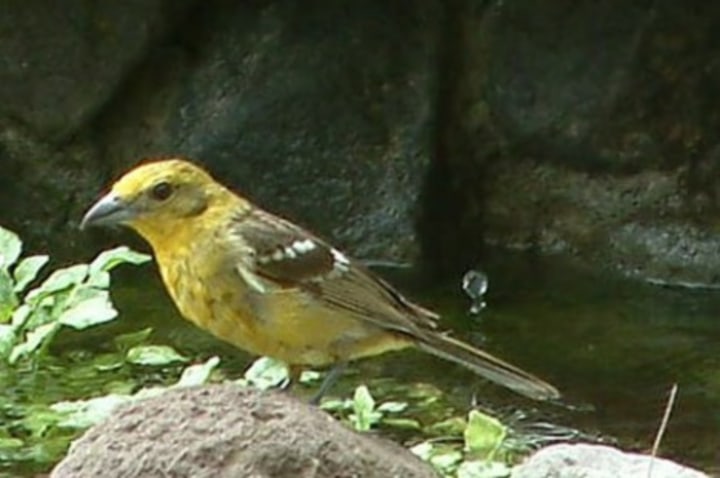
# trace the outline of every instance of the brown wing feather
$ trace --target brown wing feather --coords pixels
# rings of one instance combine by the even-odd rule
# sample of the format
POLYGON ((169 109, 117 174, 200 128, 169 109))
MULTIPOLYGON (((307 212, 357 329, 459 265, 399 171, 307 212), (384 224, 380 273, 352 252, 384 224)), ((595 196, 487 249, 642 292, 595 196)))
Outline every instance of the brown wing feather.
POLYGON ((257 251, 254 272, 260 277, 284 288, 301 288, 340 312, 352 315, 360 320, 370 321, 383 328, 414 334, 418 327, 432 329, 436 327, 437 315, 410 302, 391 286, 317 237, 297 226, 280 218, 261 211, 252 211, 252 220, 248 217, 237 220, 237 231, 248 245, 257 251), (292 245, 311 241, 314 247, 289 257, 280 254, 292 245), (277 259, 272 258, 277 252, 277 259))

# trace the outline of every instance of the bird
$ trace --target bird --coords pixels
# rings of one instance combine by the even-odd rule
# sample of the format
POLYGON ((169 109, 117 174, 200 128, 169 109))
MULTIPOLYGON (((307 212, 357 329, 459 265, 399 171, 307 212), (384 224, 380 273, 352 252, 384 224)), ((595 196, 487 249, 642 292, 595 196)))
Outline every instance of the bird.
POLYGON ((291 382, 296 381, 303 369, 329 367, 330 371, 313 400, 317 404, 350 361, 412 347, 464 366, 482 377, 537 401, 560 398, 558 389, 543 380, 480 349, 453 337, 439 327, 439 315, 407 299, 395 288, 359 262, 317 235, 289 220, 265 210, 217 181, 202 167, 184 157, 145 159, 120 177, 103 196, 88 209, 80 224, 81 229, 93 226, 127 226, 146 239, 152 249, 163 283, 181 315, 218 338, 254 355, 271 357, 287 364, 291 382))

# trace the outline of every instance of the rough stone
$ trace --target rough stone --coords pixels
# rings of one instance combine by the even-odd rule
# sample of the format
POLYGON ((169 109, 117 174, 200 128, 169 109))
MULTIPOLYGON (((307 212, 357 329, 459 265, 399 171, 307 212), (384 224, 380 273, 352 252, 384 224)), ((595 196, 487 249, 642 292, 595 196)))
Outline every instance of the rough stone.
POLYGON ((662 458, 653 459, 649 456, 635 453, 626 453, 612 447, 601 445, 577 444, 561 444, 550 446, 540 450, 523 463, 514 469, 511 478, 646 478, 650 476, 654 478, 709 478, 705 474, 662 458), (652 465, 652 475, 648 474, 652 465))
POLYGON ((123 97, 123 104, 109 112, 101 127, 107 147, 103 160, 115 174, 144 156, 175 154, 186 155, 206 164, 217 176, 271 210, 288 216, 351 249, 357 255, 378 258, 408 258, 416 254, 414 224, 417 201, 430 159, 430 126, 432 115, 436 34, 439 3, 429 1, 410 8, 377 0, 352 6, 328 0, 319 2, 205 2, 183 29, 183 36, 170 43, 139 72, 123 97))
POLYGON ((135 65, 146 55, 148 47, 165 31, 174 18, 174 12, 183 9, 187 1, 174 2, 165 0, 135 0, 121 3, 106 2, 31 0, 3 2, 0 17, 0 71, 0 118, 10 118, 20 122, 34 134, 45 140, 61 140, 85 127, 88 120, 102 108, 135 65))
POLYGON ((348 478, 355 477, 436 477, 432 468, 398 445, 377 437, 353 432, 320 410, 281 393, 257 391, 232 385, 217 385, 208 387, 177 390, 121 409, 103 423, 92 428, 72 446, 68 456, 52 471, 51 478, 132 477, 144 478, 262 477, 348 478))

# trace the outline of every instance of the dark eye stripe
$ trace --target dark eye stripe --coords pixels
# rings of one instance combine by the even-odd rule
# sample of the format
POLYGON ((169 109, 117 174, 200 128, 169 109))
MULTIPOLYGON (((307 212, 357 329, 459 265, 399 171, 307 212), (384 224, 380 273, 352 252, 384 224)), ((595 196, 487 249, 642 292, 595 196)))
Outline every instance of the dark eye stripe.
POLYGON ((173 187, 167 182, 164 181, 157 184, 152 188, 151 193, 152 197, 157 200, 162 201, 168 199, 172 195, 173 191, 173 187))

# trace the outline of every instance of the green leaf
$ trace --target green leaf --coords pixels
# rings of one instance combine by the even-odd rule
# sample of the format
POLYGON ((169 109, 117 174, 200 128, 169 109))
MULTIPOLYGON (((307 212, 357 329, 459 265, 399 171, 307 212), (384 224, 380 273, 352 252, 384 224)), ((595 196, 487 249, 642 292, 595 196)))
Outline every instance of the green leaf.
POLYGON ((95 273, 91 273, 85 283, 87 286, 98 289, 107 289, 110 285, 110 281, 111 277, 109 272, 101 270, 95 273))
POLYGON ((160 345, 145 345, 143 346, 136 346, 130 349, 126 355, 126 360, 131 363, 138 365, 157 366, 162 366, 180 362, 185 362, 189 359, 181 355, 170 346, 160 345))
POLYGON ((17 338, 16 336, 14 327, 10 325, 4 324, 0 324, 0 358, 7 358, 16 342, 17 338))
POLYGON ((353 423, 356 430, 361 431, 368 431, 373 425, 379 421, 382 415, 375 410, 375 402, 367 387, 364 384, 355 389, 353 400, 353 409, 354 413, 349 417, 353 423))
POLYGON ((254 362, 245 372, 244 377, 252 386, 264 390, 278 386, 284 381, 288 379, 288 372, 287 367, 283 362, 267 357, 261 357, 254 362))
POLYGON ((58 319, 58 323, 80 330, 112 320, 117 316, 117 310, 112 306, 107 291, 98 291, 104 293, 93 297, 91 297, 73 305, 62 313, 58 319))
POLYGON ((450 472, 456 468, 458 464, 462 461, 463 457, 462 453, 460 451, 451 449, 439 451, 436 450, 430 457, 429 461, 434 467, 442 472, 446 473, 450 472))
POLYGON ((32 437, 38 438, 46 435, 47 431, 53 427, 62 419, 62 415, 52 410, 46 404, 38 404, 26 407, 24 411, 24 417, 22 421, 23 428, 30 432, 32 437))
POLYGON ((455 416, 432 424, 425 428, 425 433, 435 436, 462 436, 467 427, 467 422, 463 417, 455 416))
POLYGON ((126 246, 121 246, 116 248, 101 252, 91 263, 89 267, 89 274, 92 276, 101 271, 108 272, 120 264, 127 263, 138 265, 151 261, 152 256, 134 251, 126 246))
POLYGON ((434 446, 431 442, 425 441, 411 447, 410 451, 424 461, 428 461, 432 455, 434 450, 434 446))
POLYGON ((17 261, 22 251, 22 242, 19 237, 15 233, 4 228, 0 227, 0 269, 7 271, 9 267, 17 261))
POLYGON ((36 256, 25 257, 14 269, 13 274, 15 282, 14 291, 18 293, 22 292, 37 276, 39 272, 49 260, 49 255, 34 255, 36 256))
POLYGON ((384 426, 406 430, 416 430, 418 431, 422 429, 422 427, 419 421, 414 419, 401 417, 393 418, 383 417, 381 421, 382 425, 384 426))
POLYGON ((30 291, 26 297, 26 302, 31 303, 36 303, 49 295, 68 289, 81 283, 87 277, 88 271, 88 264, 77 264, 72 266, 54 271, 39 287, 30 291))
POLYGON ((139 345, 145 342, 152 333, 153 329, 150 327, 134 332, 118 335, 113 340, 115 347, 120 351, 124 353, 128 351, 131 348, 139 345))
POLYGON ((182 373, 181 377, 174 387, 185 387, 201 385, 207 382, 212 372, 220 363, 220 357, 215 356, 201 364, 192 365, 185 368, 182 373))
POLYGON ((31 307, 26 304, 22 304, 14 311, 12 315, 11 324, 14 328, 18 329, 24 326, 33 311, 31 307))
POLYGON ((99 371, 103 372, 107 371, 116 370, 123 367, 125 364, 124 356, 118 353, 106 353, 95 356, 92 360, 92 364, 93 368, 99 371))
POLYGON ((465 446, 467 450, 484 458, 491 459, 495 452, 499 449, 507 434, 507 428, 499 420, 475 410, 469 412, 468 425, 464 432, 465 446))
POLYGON ((405 402, 392 401, 388 401, 380 404, 377 408, 377 412, 388 413, 399 413, 405 410, 409 405, 405 402))
POLYGON ((471 461, 466 461, 461 464, 457 471, 457 478, 507 478, 511 476, 511 469, 506 464, 499 462, 495 462, 480 460, 475 460, 471 461))
POLYGON ((17 298, 13 290, 13 283, 9 273, 5 269, 0 269, 0 323, 6 322, 11 316, 18 302, 17 298))
POLYGON ((327 411, 344 411, 352 409, 353 405, 352 400, 346 399, 337 399, 330 398, 322 400, 320 407, 321 409, 327 411))
POLYGON ((24 443, 21 439, 9 437, 2 437, 0 440, 0 450, 4 450, 18 448, 23 447, 24 443))
POLYGON ((58 402, 50 406, 50 409, 59 414, 64 416, 57 425, 61 427, 79 429, 85 429, 102 421, 106 418, 119 406, 131 401, 133 396, 111 394, 86 400, 58 402))
POLYGON ((28 332, 24 342, 17 345, 13 348, 9 356, 8 361, 12 364, 16 363, 18 359, 31 354, 40 348, 44 341, 52 337, 59 327, 58 323, 52 322, 40 326, 33 330, 28 332))

